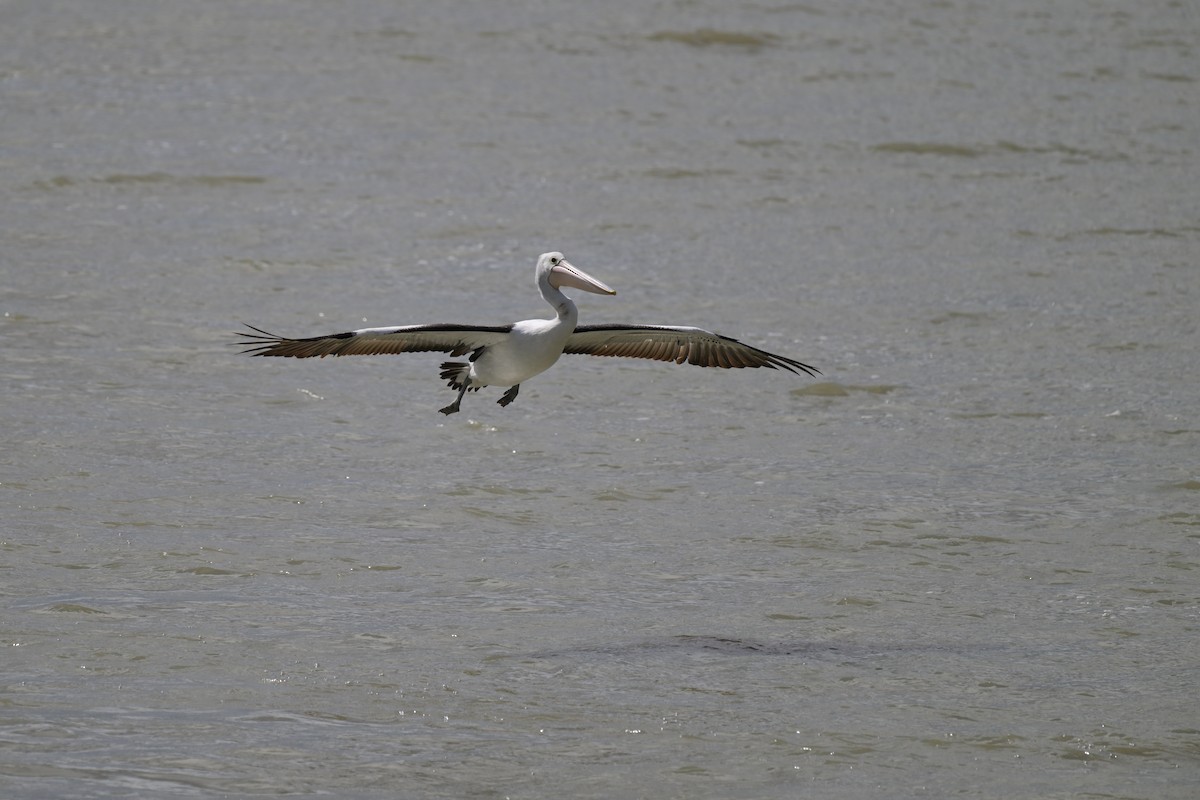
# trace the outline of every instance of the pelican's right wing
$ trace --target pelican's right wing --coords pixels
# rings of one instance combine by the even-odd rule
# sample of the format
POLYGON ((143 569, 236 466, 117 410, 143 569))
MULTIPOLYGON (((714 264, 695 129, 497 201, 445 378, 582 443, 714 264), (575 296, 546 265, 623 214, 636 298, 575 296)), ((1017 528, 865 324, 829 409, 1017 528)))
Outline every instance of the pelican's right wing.
POLYGON ((438 351, 460 356, 504 340, 511 331, 512 325, 487 327, 450 324, 423 325, 371 328, 309 338, 291 339, 275 335, 249 325, 250 332, 237 332, 244 340, 235 344, 247 346, 242 352, 258 356, 303 358, 333 356, 395 354, 411 352, 438 351))
POLYGON ((793 359, 764 351, 728 337, 695 327, 653 325, 602 324, 578 326, 568 339, 564 352, 599 356, 640 358, 722 368, 767 368, 818 375, 819 370, 793 359))

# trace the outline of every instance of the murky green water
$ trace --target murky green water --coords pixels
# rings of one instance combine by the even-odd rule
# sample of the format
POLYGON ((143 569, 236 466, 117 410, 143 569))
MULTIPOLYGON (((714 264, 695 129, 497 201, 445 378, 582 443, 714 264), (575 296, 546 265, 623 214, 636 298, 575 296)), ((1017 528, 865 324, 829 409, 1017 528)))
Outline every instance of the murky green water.
POLYGON ((0 31, 2 231, 0 355, 0 787, 10 797, 336 796, 341 797, 1191 797, 1200 775, 1200 727, 1195 710, 1200 504, 1196 48, 1198 19, 1186 4, 643 4, 290 2, 9 2, 0 31), (620 293, 580 298, 581 319, 702 325, 820 367, 822 379, 567 357, 502 410, 486 389, 446 419, 437 355, 289 362, 243 358, 227 344, 242 321, 297 337, 372 325, 451 321, 493 324, 547 313, 531 284, 534 258, 555 248, 620 293))

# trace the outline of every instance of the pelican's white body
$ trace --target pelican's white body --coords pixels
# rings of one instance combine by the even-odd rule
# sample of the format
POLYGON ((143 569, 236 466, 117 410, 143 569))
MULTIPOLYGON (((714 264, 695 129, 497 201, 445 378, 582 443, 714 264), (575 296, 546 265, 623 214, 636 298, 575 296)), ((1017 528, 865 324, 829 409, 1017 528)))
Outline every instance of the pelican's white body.
POLYGON ((514 323, 510 334, 503 340, 487 348, 471 365, 469 375, 472 387, 516 385, 552 367, 562 354, 567 340, 576 327, 578 316, 576 308, 572 302, 566 314, 561 313, 554 319, 531 319, 514 323))
MULTIPOLYGON (((524 320, 514 323, 504 339, 485 348, 474 356, 464 378, 458 379, 459 394, 454 403, 441 410, 445 414, 455 413, 465 392, 489 385, 503 385, 511 387, 500 401, 505 406, 515 398, 521 382, 546 370, 558 360, 577 324, 578 312, 574 303, 561 291, 560 287, 574 287, 593 293, 614 295, 616 290, 571 265, 558 251, 542 255, 536 264, 536 283, 543 298, 556 309, 555 319, 524 320)), ((452 368, 452 363, 443 367, 452 368)))

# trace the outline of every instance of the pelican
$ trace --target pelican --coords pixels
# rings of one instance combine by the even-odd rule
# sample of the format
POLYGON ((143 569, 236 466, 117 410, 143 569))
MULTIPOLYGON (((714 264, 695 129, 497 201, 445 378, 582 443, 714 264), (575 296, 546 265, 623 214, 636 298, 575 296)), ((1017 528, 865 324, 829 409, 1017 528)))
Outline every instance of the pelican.
POLYGON ((251 332, 238 332, 245 353, 260 356, 300 358, 438 351, 457 357, 469 354, 467 363, 450 361, 441 364, 441 378, 459 392, 453 402, 439 411, 446 416, 458 412, 464 393, 492 385, 509 387, 497 403, 506 408, 517 396, 521 383, 550 368, 563 353, 640 358, 722 368, 771 368, 815 376, 819 370, 796 360, 771 353, 697 327, 638 324, 577 325, 577 305, 561 291, 567 287, 597 294, 616 295, 612 288, 569 263, 559 251, 542 254, 536 263, 536 281, 541 297, 555 309, 555 318, 525 320, 502 326, 435 324, 369 328, 309 338, 288 339, 246 324, 251 332))

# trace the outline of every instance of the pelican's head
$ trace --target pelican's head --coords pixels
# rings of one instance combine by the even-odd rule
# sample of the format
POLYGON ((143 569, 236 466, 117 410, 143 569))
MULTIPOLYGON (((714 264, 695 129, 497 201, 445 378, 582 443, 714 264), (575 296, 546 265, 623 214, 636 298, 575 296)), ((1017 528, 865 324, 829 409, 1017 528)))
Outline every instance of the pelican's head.
POLYGON ((540 256, 537 263, 536 274, 539 287, 548 286, 555 289, 568 288, 576 288, 593 293, 615 295, 617 291, 570 264, 560 252, 549 252, 540 256))

